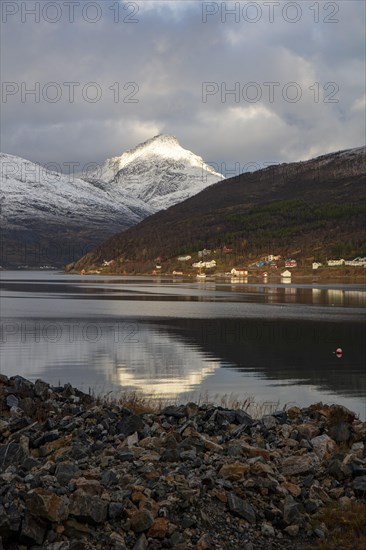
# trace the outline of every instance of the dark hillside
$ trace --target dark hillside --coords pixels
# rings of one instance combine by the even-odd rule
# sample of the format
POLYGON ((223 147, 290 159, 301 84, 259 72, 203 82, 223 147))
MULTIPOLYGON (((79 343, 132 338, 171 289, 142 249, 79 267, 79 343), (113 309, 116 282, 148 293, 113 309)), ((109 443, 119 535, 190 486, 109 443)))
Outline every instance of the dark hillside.
POLYGON ((294 248, 300 248, 304 254, 311 254, 315 249, 322 250, 322 254, 361 254, 364 246, 366 161, 365 147, 323 156, 310 161, 273 166, 250 174, 245 174, 214 184, 194 197, 146 219, 136 226, 118 234, 108 240, 70 267, 77 269, 100 265, 105 260, 116 259, 119 266, 126 266, 126 260, 133 266, 140 262, 140 271, 157 257, 168 258, 206 248, 218 248, 230 244, 236 252, 249 257, 275 248, 277 252, 284 254, 294 248))

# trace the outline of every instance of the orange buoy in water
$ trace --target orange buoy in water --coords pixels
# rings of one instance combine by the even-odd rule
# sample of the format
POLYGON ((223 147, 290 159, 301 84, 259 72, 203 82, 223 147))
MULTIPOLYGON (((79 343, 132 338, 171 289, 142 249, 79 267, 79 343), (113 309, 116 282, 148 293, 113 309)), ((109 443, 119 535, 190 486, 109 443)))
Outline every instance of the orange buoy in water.
POLYGON ((341 348, 337 348, 335 353, 338 358, 342 357, 343 354, 343 350, 341 348))

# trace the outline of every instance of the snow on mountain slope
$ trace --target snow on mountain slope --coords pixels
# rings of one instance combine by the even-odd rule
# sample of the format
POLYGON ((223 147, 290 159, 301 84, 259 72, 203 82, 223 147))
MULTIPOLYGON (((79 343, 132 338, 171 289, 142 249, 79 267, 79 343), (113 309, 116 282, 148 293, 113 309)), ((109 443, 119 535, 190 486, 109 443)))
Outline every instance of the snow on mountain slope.
POLYGON ((100 169, 86 178, 72 178, 67 175, 49 171, 43 167, 21 158, 6 154, 0 154, 0 195, 2 238, 0 265, 11 264, 4 250, 11 250, 14 264, 30 262, 19 260, 21 250, 24 257, 24 246, 37 243, 44 247, 60 250, 54 263, 62 265, 84 254, 86 246, 89 250, 115 233, 134 225, 155 212, 187 199, 223 177, 203 162, 202 158, 182 148, 174 137, 161 135, 144 142, 121 156, 106 160, 100 169), (71 254, 69 247, 76 242, 80 251, 71 254))
POLYGON ((110 216, 116 216, 122 226, 128 226, 136 223, 151 213, 151 209, 140 200, 120 191, 117 195, 113 195, 107 190, 103 189, 81 179, 72 180, 69 176, 49 171, 41 166, 15 156, 0 153, 0 170, 1 180, 0 197, 2 208, 1 214, 5 227, 23 227, 28 219, 42 218, 51 222, 56 222, 76 224, 85 223, 88 219, 96 223, 111 221, 110 216))
POLYGON ((218 173, 211 167, 204 163, 204 159, 181 147, 175 136, 163 135, 158 135, 119 156, 106 160, 99 169, 91 173, 88 178, 89 181, 101 180, 110 183, 114 189, 122 189, 126 192, 145 201, 156 211, 167 208, 196 194, 206 187, 223 179, 222 175, 218 173))
MULTIPOLYGON (((0 154, 0 198, 1 212, 0 218, 3 236, 2 249, 2 256, 7 243, 12 243, 12 247, 21 248, 24 243, 42 242, 44 247, 51 242, 65 248, 65 253, 61 253, 59 264, 69 259, 65 246, 76 241, 81 246, 96 244, 114 233, 137 223, 152 213, 152 209, 142 201, 129 195, 121 190, 112 193, 102 185, 98 186, 80 179, 72 179, 67 175, 49 171, 43 167, 21 158, 6 154, 0 154)), ((2 258, 1 263, 8 263, 6 258, 2 258)), ((14 259, 19 256, 13 251, 14 259)))

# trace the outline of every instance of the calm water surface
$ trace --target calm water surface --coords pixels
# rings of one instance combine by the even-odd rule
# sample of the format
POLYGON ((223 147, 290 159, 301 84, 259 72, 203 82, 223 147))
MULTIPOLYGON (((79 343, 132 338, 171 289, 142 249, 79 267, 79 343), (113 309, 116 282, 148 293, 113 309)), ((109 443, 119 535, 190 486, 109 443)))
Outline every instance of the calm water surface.
POLYGON ((362 419, 366 417, 365 326, 366 286, 361 284, 261 284, 232 280, 198 282, 194 280, 136 277, 72 276, 50 271, 2 271, 1 276, 1 332, 0 336, 1 372, 9 376, 19 374, 31 379, 41 378, 54 384, 70 382, 87 392, 91 388, 97 393, 132 389, 159 398, 193 399, 201 395, 210 397, 228 395, 242 399, 254 397, 257 402, 295 403, 303 407, 315 402, 340 403, 356 411, 362 419), (334 352, 339 346, 345 351, 339 359, 334 352))

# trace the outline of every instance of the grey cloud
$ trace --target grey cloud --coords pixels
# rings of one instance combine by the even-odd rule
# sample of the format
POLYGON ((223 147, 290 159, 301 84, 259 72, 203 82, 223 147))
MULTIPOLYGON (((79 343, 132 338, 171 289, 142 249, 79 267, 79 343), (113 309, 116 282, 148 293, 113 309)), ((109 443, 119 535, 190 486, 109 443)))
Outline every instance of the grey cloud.
POLYGON ((361 145, 364 141, 364 32, 365 4, 359 1, 337 2, 339 23, 330 24, 321 21, 327 13, 320 11, 320 23, 315 23, 308 2, 299 2, 304 17, 296 23, 289 23, 279 16, 270 24, 264 15, 256 24, 229 18, 223 24, 219 16, 209 17, 207 23, 202 23, 202 2, 140 2, 137 24, 113 23, 113 12, 106 9, 115 2, 103 1, 103 18, 93 25, 78 18, 72 24, 63 18, 59 23, 21 23, 14 17, 2 24, 2 80, 28 84, 58 82, 62 88, 62 98, 58 103, 35 102, 30 98, 23 104, 18 94, 2 105, 3 121, 1 139, 1 150, 44 163, 78 161, 82 165, 90 161, 101 162, 104 158, 116 155, 159 132, 176 134, 182 145, 201 155, 208 161, 233 165, 237 162, 274 162, 298 160, 333 150, 361 145), (230 94, 223 103, 219 92, 202 103, 202 82, 224 83, 229 91, 239 81, 241 93, 246 82, 257 82, 263 92, 261 101, 252 104, 241 96, 238 104, 230 94), (98 103, 90 103, 81 97, 80 89, 88 82, 97 82, 104 94, 98 103), (296 104, 282 98, 283 85, 295 81, 301 87, 302 97, 296 104), (324 103, 325 83, 334 82, 340 89, 333 95, 339 103, 324 103), (68 103, 68 91, 63 82, 79 81, 75 103, 68 103), (128 81, 138 84, 137 103, 125 102, 133 88, 122 89, 128 81), (275 89, 275 101, 270 102, 265 82, 280 82, 275 89), (114 92, 109 88, 116 82, 120 82, 120 102, 114 103, 114 92), (308 88, 319 81, 320 102, 314 100, 316 91, 308 88))

